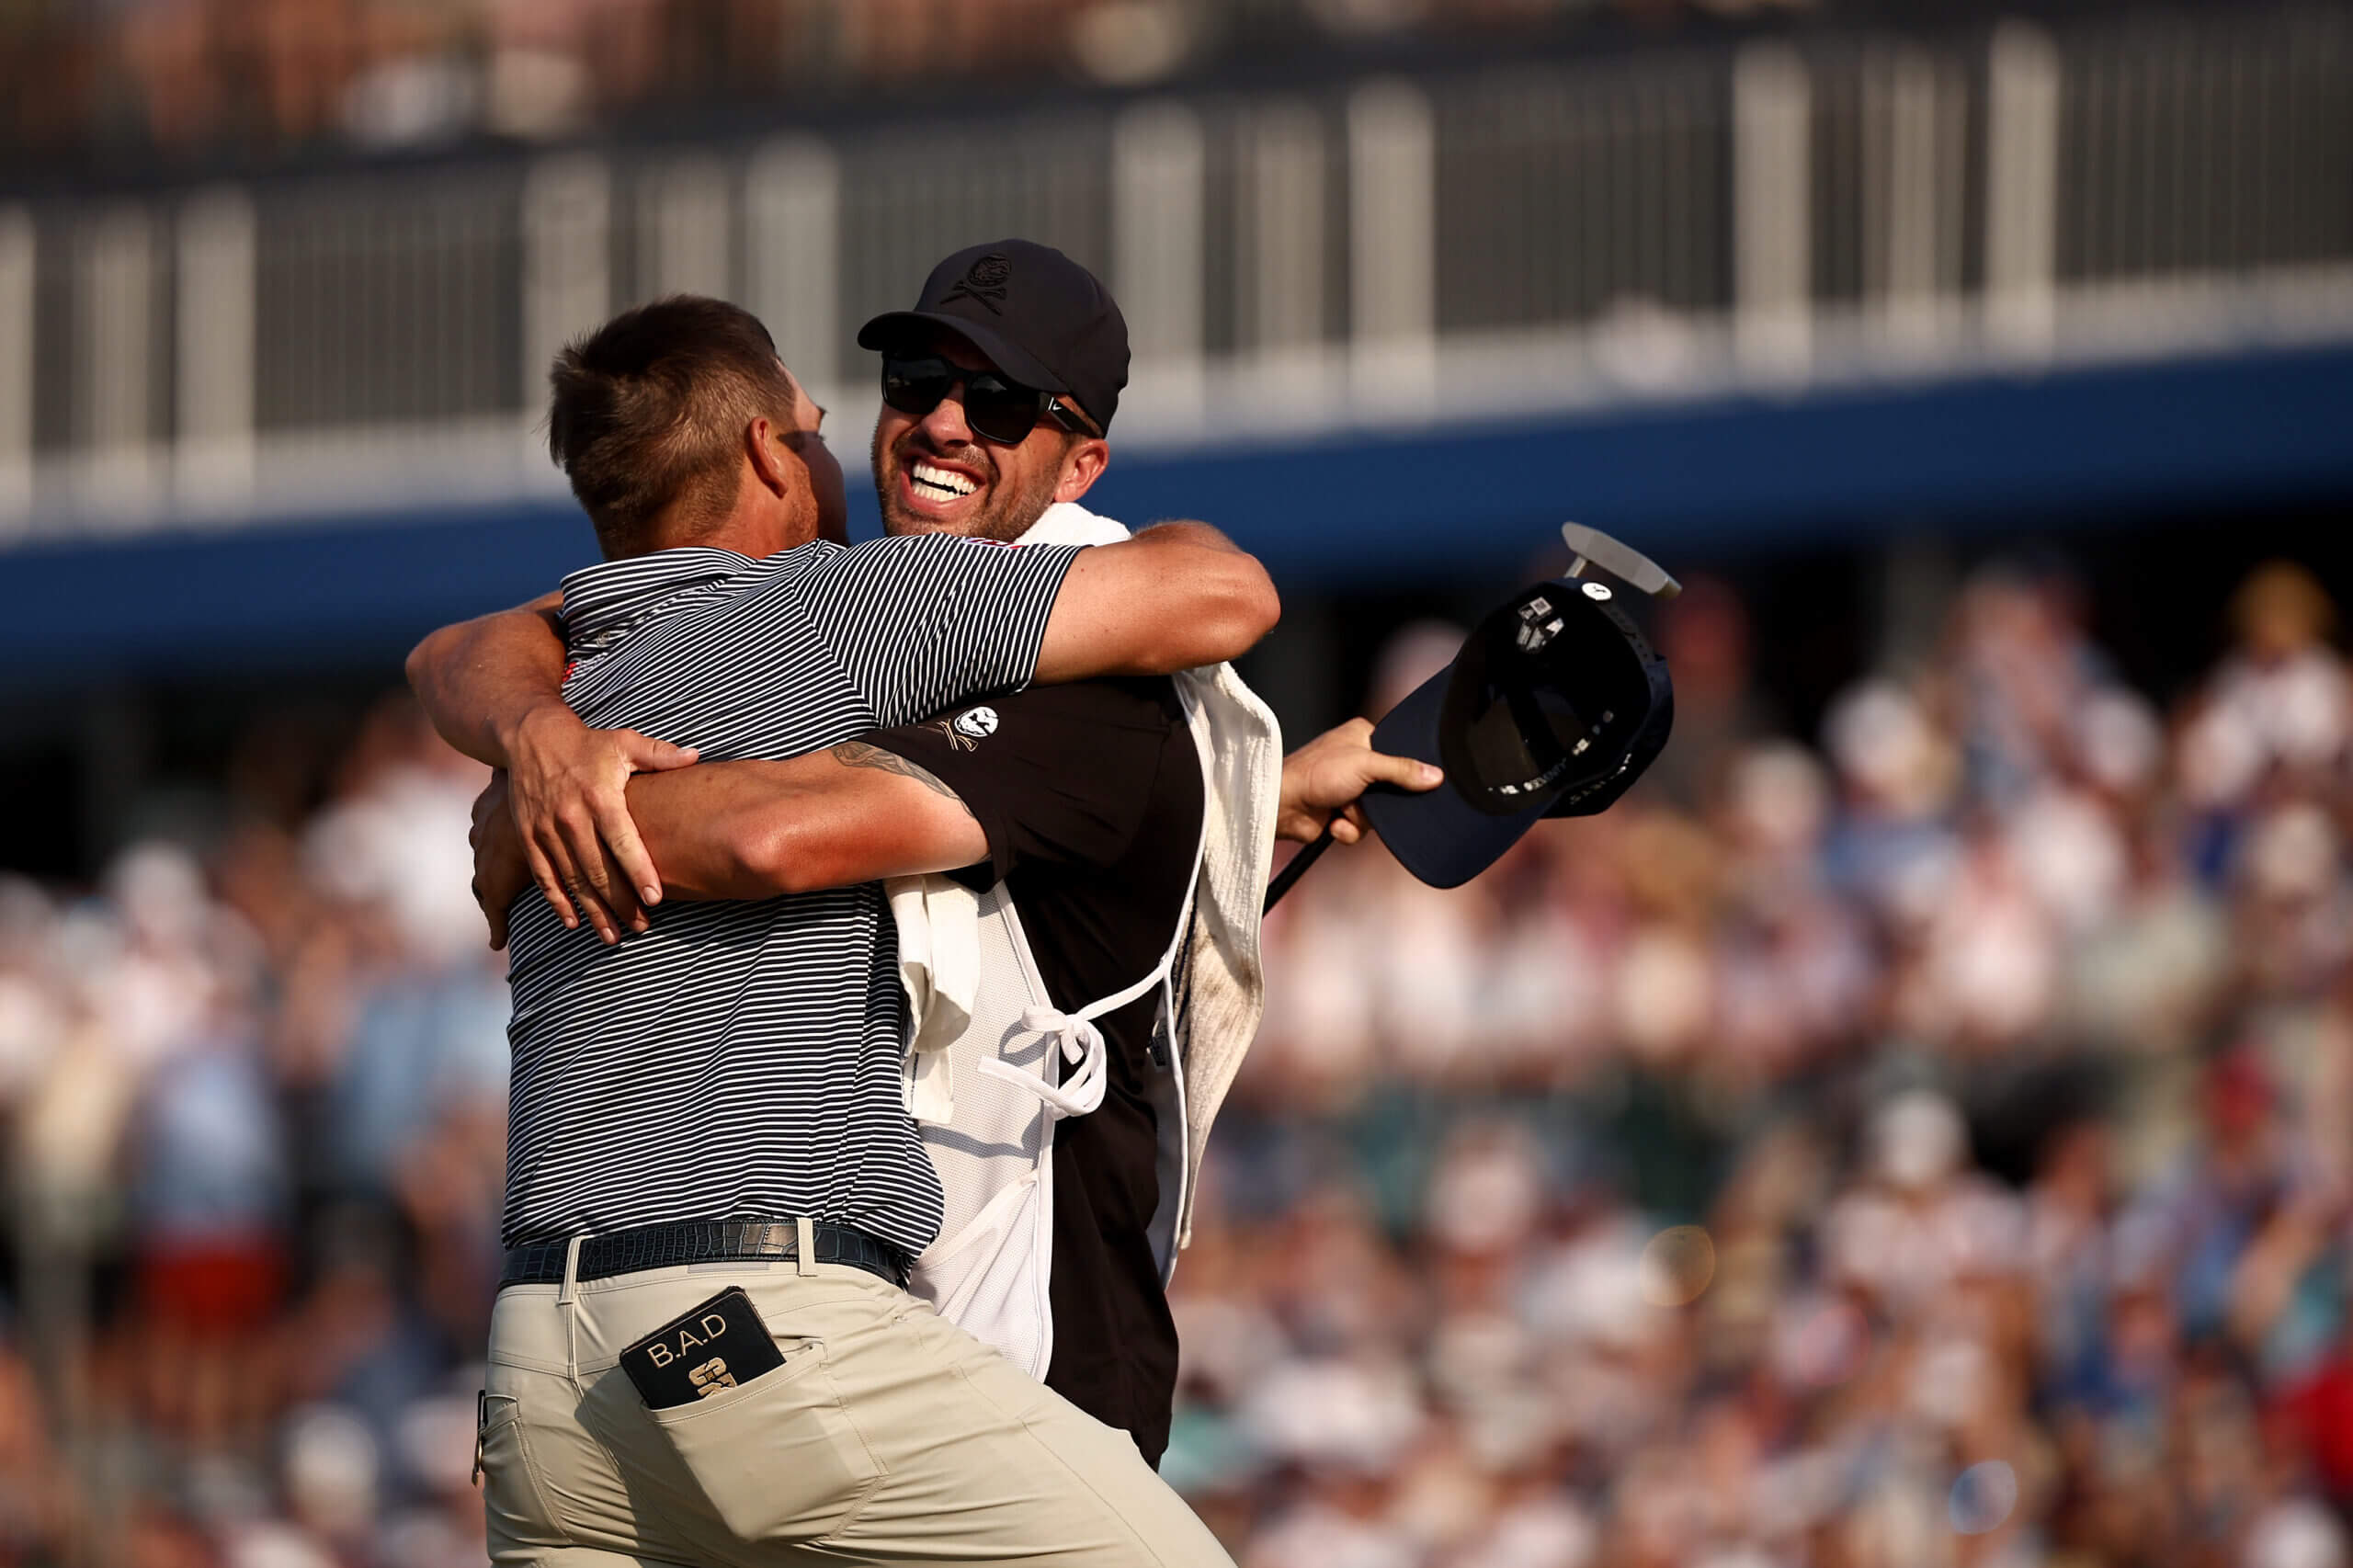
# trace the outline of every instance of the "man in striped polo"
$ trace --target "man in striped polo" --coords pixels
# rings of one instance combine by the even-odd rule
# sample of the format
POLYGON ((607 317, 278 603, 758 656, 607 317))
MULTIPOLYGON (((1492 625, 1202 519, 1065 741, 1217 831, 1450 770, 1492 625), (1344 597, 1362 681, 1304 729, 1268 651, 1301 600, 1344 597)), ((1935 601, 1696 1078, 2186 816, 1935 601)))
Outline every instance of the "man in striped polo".
MULTIPOLYGON (((536 901, 517 905, 511 933, 514 1017, 505 1280, 494 1314, 481 1442, 494 1555, 499 1562, 1006 1562, 1222 1563, 1222 1550, 1131 1448, 904 1292, 905 1267, 938 1228, 939 1187, 900 1097, 904 1020, 880 891, 806 869, 805 892, 751 902, 682 904, 613 944, 536 901)), ((1165 673, 1239 654, 1271 625, 1277 608, 1264 573, 1208 528, 1175 524, 1107 549, 1009 548, 941 534, 844 547, 842 483, 812 404, 749 315, 714 301, 674 299, 626 313, 558 358, 549 439, 608 556, 535 609, 561 632, 561 719, 548 707, 546 651, 498 619, 436 634, 412 656, 411 675, 450 742, 495 767, 553 722, 630 732, 635 765, 797 756, 1029 680, 1165 673), (642 740, 645 732, 693 736, 698 754, 642 740)))

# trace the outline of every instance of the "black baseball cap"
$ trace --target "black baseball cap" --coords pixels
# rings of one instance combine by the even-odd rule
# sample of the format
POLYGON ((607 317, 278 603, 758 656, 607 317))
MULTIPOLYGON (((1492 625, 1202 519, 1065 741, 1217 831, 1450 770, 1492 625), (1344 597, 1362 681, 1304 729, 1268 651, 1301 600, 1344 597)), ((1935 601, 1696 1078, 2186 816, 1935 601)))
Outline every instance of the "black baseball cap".
POLYGON ((1672 688, 1666 665, 1618 605, 1616 591, 1599 581, 1557 579, 1523 589, 1479 624, 1451 664, 1399 703, 1374 729, 1372 749, 1438 764, 1447 776, 1438 788, 1419 794, 1377 785, 1363 798, 1364 812, 1392 854, 1420 881, 1443 889, 1461 885, 1491 865, 1540 818, 1596 814, 1624 793, 1663 748, 1672 723, 1672 688))
POLYGON ((1066 396, 1107 433, 1128 377, 1130 352, 1125 321, 1108 290, 1089 271, 1055 248, 1017 238, 971 246, 948 256, 932 270, 913 310, 885 312, 867 322, 857 337, 860 347, 876 350, 891 348, 911 333, 926 327, 944 328, 961 337, 1007 376, 1021 383, 1066 396))

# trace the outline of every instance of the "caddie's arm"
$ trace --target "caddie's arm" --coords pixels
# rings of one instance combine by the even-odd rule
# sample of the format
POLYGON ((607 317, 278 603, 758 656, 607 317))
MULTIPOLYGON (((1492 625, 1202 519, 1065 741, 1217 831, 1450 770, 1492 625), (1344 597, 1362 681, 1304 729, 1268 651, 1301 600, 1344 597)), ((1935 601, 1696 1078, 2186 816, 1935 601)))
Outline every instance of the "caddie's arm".
POLYGON ((506 766, 521 723, 552 697, 559 703, 567 654, 559 622, 562 593, 553 591, 521 606, 441 628, 426 637, 407 656, 404 674, 441 737, 459 752, 496 767, 506 766))
MULTIPOLYGON (((408 658, 408 677, 438 730, 457 749, 507 772, 508 801, 531 878, 567 927, 579 922, 574 900, 607 942, 648 925, 644 911, 662 898, 662 876, 632 819, 626 789, 633 775, 691 764, 694 752, 629 730, 591 731, 562 703, 564 653, 552 597, 442 630, 424 640, 408 658)), ((1279 599, 1263 566, 1207 524, 1185 521, 1158 524, 1122 542, 1080 551, 1063 579, 1044 632, 1034 678, 1055 684, 1106 675, 1163 675, 1238 657, 1271 630, 1279 616, 1279 599)))
POLYGON ((1123 542, 1084 550, 1071 563, 1045 631, 1034 679, 1049 684, 1102 676, 1163 676, 1236 659, 1258 642, 1280 619, 1279 598, 1265 568, 1215 528, 1199 521, 1174 521, 1147 528, 1123 542))
MULTIPOLYGON (((1074 558, 1049 618, 1034 678, 1042 684, 1120 675, 1165 675, 1240 657, 1267 633, 1279 619, 1279 598, 1264 567, 1208 524, 1189 520, 1161 523, 1120 543, 1089 549, 1074 558)), ((548 747, 548 739, 526 733, 561 708, 566 653, 558 619, 561 593, 551 593, 524 605, 442 628, 425 638, 408 655, 405 675, 438 731, 454 749, 495 767, 512 767, 517 751, 548 747)))

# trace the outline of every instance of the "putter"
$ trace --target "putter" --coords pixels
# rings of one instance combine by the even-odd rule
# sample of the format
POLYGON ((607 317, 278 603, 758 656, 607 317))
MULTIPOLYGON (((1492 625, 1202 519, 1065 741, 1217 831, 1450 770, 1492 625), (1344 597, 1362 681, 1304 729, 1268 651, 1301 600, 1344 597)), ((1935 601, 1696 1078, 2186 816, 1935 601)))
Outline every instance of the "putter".
POLYGON ((1646 596, 1661 599, 1673 598, 1681 593, 1679 583, 1649 558, 1597 528, 1573 522, 1564 522, 1561 527, 1562 537, 1574 554, 1566 576, 1580 579, 1588 565, 1600 567, 1646 596))

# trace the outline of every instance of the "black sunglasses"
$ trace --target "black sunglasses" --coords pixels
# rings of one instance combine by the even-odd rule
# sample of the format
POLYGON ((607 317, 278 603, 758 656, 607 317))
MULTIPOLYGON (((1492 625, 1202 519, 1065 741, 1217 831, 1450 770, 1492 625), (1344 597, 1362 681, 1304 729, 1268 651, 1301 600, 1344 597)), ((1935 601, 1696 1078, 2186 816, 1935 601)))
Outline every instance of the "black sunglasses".
POLYGON ((966 422, 975 434, 997 443, 1015 446, 1026 438, 1042 418, 1051 418, 1058 426, 1072 433, 1097 434, 1084 415, 1056 393, 1017 382, 992 369, 968 370, 939 357, 901 358, 886 356, 881 368, 882 400, 890 408, 918 419, 931 413, 961 381, 966 422))

